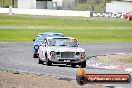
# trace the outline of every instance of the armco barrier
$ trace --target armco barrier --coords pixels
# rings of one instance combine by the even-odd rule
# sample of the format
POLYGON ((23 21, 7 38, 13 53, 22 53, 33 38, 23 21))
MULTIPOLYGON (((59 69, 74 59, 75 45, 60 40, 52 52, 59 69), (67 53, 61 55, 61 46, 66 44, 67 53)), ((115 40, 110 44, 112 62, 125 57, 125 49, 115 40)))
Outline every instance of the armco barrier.
MULTIPOLYGON (((21 14, 36 15, 42 15, 57 16, 79 16, 86 17, 90 17, 90 11, 79 11, 65 10, 55 10, 41 9, 23 9, 13 8, 12 11, 12 13, 17 14, 21 14)), ((0 13, 9 13, 9 8, 0 8, 0 13)))

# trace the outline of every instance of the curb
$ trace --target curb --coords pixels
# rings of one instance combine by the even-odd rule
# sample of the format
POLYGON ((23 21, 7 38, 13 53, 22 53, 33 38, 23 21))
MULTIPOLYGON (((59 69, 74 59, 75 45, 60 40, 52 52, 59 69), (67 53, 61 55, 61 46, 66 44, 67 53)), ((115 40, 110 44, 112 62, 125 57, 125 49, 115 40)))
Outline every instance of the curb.
MULTIPOLYGON (((115 55, 121 55, 126 53, 114 53, 116 54, 111 54, 101 55, 91 56, 87 57, 87 63, 86 61, 87 67, 90 66, 90 67, 103 69, 110 70, 114 70, 121 71, 132 72, 132 68, 127 68, 120 66, 116 66, 103 63, 97 62, 95 59, 98 57, 102 56, 115 55)), ((132 53, 128 53, 128 54, 132 54, 132 53)))

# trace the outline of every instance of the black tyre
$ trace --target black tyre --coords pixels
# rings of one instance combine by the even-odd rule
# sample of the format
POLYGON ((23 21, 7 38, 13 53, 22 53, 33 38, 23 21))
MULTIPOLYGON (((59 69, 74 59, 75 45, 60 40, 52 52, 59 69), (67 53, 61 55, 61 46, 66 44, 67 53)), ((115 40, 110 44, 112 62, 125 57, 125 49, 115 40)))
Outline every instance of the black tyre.
POLYGON ((46 62, 47 66, 51 66, 52 64, 52 63, 47 57, 46 62))
POLYGON ((34 58, 38 58, 38 54, 34 54, 33 57, 34 58))
POLYGON ((52 63, 48 58, 47 54, 45 55, 46 59, 46 62, 47 66, 51 66, 52 64, 52 63))
POLYGON ((80 63, 81 68, 85 68, 86 66, 86 59, 85 61, 80 63))
POLYGON ((71 64, 71 67, 75 68, 76 66, 76 64, 71 64))
POLYGON ((130 21, 130 17, 127 17, 127 20, 130 21))
POLYGON ((45 62, 41 60, 40 61, 40 57, 38 63, 39 64, 43 64, 45 62))

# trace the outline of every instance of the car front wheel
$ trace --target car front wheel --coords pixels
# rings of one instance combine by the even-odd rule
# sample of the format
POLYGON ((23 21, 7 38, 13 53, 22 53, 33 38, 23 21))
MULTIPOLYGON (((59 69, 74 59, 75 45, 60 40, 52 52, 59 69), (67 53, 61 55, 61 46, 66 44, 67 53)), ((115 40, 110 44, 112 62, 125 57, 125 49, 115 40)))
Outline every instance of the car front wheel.
POLYGON ((86 59, 85 61, 80 63, 81 68, 85 68, 86 66, 86 59))
POLYGON ((39 56, 39 59, 38 64, 43 64, 45 62, 41 60, 39 56))
POLYGON ((47 57, 46 62, 46 64, 49 66, 53 65, 52 64, 52 63, 47 57))
POLYGON ((71 64, 71 67, 75 68, 76 66, 76 64, 71 64))
POLYGON ((46 62, 47 66, 51 66, 52 64, 52 63, 48 58, 46 53, 46 57, 45 55, 46 59, 46 62))
POLYGON ((127 20, 130 21, 130 17, 127 17, 127 20))

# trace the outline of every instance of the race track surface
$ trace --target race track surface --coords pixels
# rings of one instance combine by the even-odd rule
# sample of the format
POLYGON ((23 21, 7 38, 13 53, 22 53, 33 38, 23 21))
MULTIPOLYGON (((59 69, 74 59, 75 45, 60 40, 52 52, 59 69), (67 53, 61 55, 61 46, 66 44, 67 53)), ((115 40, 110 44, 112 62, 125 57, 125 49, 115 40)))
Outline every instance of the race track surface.
MULTIPOLYGON (((32 73, 39 74, 51 75, 59 77, 74 79, 75 79, 76 74, 77 70, 77 68, 73 68, 69 66, 61 65, 56 65, 50 66, 42 65, 38 64, 38 60, 37 58, 33 58, 32 51, 32 44, 31 42, 27 43, 24 43, 20 42, 16 43, 0 42, 0 69, 3 69, 16 71, 32 73)), ((87 56, 103 55, 107 54, 122 53, 131 53, 132 51, 132 43, 80 43, 80 47, 82 47, 86 50, 87 56)), ((132 77, 132 73, 130 72, 120 71, 110 70, 94 68, 90 67, 86 67, 87 74, 88 73, 94 73, 106 74, 110 73, 115 74, 119 74, 129 73, 132 77)), ((129 84, 119 84, 113 85, 116 86, 115 88, 121 87, 119 88, 132 88, 132 83, 129 84)), ((106 83, 105 85, 107 85, 106 83)))

